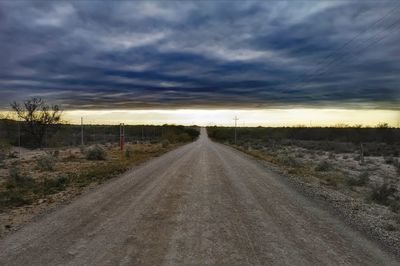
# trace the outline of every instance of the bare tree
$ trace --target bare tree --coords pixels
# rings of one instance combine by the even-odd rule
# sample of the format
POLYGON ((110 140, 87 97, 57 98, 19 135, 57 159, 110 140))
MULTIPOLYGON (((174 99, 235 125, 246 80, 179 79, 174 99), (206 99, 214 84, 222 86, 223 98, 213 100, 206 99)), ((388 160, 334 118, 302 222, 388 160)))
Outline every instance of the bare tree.
POLYGON ((59 105, 48 105, 43 99, 34 97, 30 99, 26 100, 21 104, 14 102, 11 105, 13 110, 19 118, 23 120, 24 124, 24 130, 33 137, 35 143, 40 147, 43 145, 44 138, 48 128, 61 122, 62 111, 59 105))

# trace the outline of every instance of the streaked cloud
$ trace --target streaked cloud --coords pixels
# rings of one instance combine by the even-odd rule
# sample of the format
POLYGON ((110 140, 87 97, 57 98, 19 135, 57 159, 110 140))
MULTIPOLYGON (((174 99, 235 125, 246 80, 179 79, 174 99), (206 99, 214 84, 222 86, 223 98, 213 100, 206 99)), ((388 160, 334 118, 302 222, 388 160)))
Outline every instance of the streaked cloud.
POLYGON ((0 6, 0 49, 2 56, 0 63, 0 108, 7 108, 10 101, 23 99, 29 96, 41 96, 68 109, 156 109, 185 108, 218 109, 234 108, 238 109, 271 108, 276 109, 313 108, 398 110, 400 97, 400 20, 400 10, 394 1, 134 1, 1 1, 0 6))

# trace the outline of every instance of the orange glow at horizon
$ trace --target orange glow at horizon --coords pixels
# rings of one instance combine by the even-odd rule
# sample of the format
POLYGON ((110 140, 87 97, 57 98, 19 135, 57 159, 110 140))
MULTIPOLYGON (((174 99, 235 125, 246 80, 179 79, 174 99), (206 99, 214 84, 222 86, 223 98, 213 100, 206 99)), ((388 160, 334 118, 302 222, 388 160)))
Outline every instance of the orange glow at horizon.
POLYGON ((340 124, 353 125, 375 126, 380 123, 387 123, 392 126, 398 126, 398 122, 400 118, 399 111, 391 110, 360 110, 338 109, 315 109, 300 108, 296 109, 262 109, 240 110, 220 109, 216 110, 204 109, 187 109, 165 110, 73 110, 64 112, 64 119, 69 122, 75 124, 80 123, 81 116, 87 124, 117 124, 121 123, 130 124, 149 124, 160 125, 165 124, 198 125, 203 126, 212 125, 229 126, 233 125, 233 116, 239 116, 238 126, 296 126, 300 125, 309 126, 332 126, 340 124))

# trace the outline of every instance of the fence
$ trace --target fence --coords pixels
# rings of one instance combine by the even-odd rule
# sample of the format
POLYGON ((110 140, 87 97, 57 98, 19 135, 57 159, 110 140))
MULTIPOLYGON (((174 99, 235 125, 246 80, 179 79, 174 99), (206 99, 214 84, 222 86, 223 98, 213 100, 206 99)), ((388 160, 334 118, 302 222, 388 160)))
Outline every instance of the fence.
MULTIPOLYGON (((77 146, 81 145, 83 131, 83 141, 84 145, 102 144, 109 143, 119 143, 120 139, 120 125, 94 125, 90 124, 78 125, 55 125, 51 126, 47 129, 43 139, 42 148, 60 147, 67 146, 77 146)), ((166 125, 162 126, 144 125, 124 125, 125 142, 157 141, 164 137, 174 135, 178 135, 185 131, 183 126, 178 126, 166 125)), ((19 122, 11 120, 0 120, 0 141, 5 142, 15 146, 21 145, 23 147, 32 148, 38 145, 31 135, 26 132, 26 126, 23 122, 19 122)))

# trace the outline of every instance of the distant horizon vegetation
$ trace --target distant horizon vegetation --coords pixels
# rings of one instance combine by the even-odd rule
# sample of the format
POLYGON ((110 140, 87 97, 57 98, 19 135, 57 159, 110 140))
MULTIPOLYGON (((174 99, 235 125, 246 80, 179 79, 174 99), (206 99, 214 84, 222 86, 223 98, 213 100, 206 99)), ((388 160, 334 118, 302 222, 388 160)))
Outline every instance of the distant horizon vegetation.
MULTIPOLYGON (((0 119, 0 147, 18 146, 29 148, 43 148, 69 146, 77 146, 112 143, 119 143, 122 137, 123 141, 132 142, 153 142, 168 141, 168 143, 183 143, 195 140, 199 135, 199 126, 195 125, 187 126, 170 124, 156 125, 134 125, 126 124, 122 125, 92 124, 83 123, 79 125, 69 123, 63 119, 63 109, 58 105, 51 105, 41 98, 32 97, 20 103, 13 102, 10 106, 14 114, 0 119)), ((355 143, 385 143, 389 144, 398 143, 400 139, 400 130, 391 126, 386 122, 381 122, 372 127, 360 124, 352 125, 342 123, 331 126, 302 125, 282 126, 278 127, 266 126, 249 127, 241 125, 236 131, 235 126, 222 126, 208 125, 207 130, 210 137, 215 140, 222 141, 236 142, 236 132, 243 141, 255 139, 262 139, 266 141, 296 140, 303 141, 319 141, 326 142, 333 141, 355 143)))
MULTIPOLYGON (((304 124, 280 126, 272 126, 258 125, 250 126, 242 125, 238 124, 236 127, 241 128, 400 128, 399 124, 395 126, 386 122, 382 122, 375 125, 353 124, 348 124, 340 123, 329 125, 308 125, 304 124)), ((114 124, 104 123, 96 123, 84 122, 83 125, 86 126, 117 126, 121 124, 125 126, 153 126, 157 127, 168 126, 174 126, 201 127, 208 128, 212 127, 231 128, 235 127, 234 125, 221 125, 210 123, 207 125, 201 125, 195 124, 185 125, 172 123, 156 124, 150 124, 142 123, 144 124, 130 123, 118 123, 114 124)), ((0 121, 20 122, 22 123, 25 121, 21 121, 15 118, 0 116, 0 121)), ((75 123, 68 121, 61 121, 60 125, 80 126, 80 123, 75 123)))
MULTIPOLYGON (((63 116, 68 118, 64 119, 59 123, 67 125, 80 125, 82 117, 84 125, 117 125, 121 124, 138 126, 143 125, 153 126, 172 125, 197 126, 204 127, 214 126, 223 127, 233 127, 235 114, 218 122, 200 122, 192 121, 189 119, 181 119, 177 121, 173 119, 170 120, 166 118, 155 121, 152 119, 145 120, 147 116, 151 116, 154 110, 128 110, 125 112, 130 112, 141 111, 139 115, 132 114, 130 120, 122 118, 120 119, 117 118, 112 121, 108 118, 104 121, 97 119, 93 119, 90 115, 86 117, 84 111, 80 117, 76 112, 74 115, 74 119, 69 119, 68 111, 63 111, 63 116)), ((355 127, 372 128, 383 127, 396 128, 400 128, 400 114, 398 120, 394 122, 394 119, 386 119, 378 120, 374 123, 357 123, 335 122, 330 123, 323 120, 309 120, 308 123, 295 123, 291 121, 287 122, 283 119, 279 122, 275 121, 271 122, 271 117, 266 117, 264 122, 250 122, 246 121, 247 118, 251 119, 253 115, 249 115, 249 117, 241 116, 239 121, 236 127, 245 128, 261 127, 268 128, 296 128, 300 127, 315 128, 351 128, 355 127)), ((0 111, 0 120, 11 120, 18 121, 18 118, 10 111, 0 111)), ((162 110, 166 112, 175 112, 171 110, 162 110)), ((232 115, 236 110, 232 110, 232 115)), ((107 112, 99 110, 98 112, 107 112)), ((207 111, 212 112, 212 110, 208 110, 207 111)))
MULTIPOLYGON (((335 123, 328 125, 322 125, 314 124, 314 122, 310 125, 305 124, 283 125, 279 126, 267 125, 249 125, 237 124, 237 128, 400 128, 400 123, 396 123, 396 126, 386 121, 382 121, 374 125, 366 124, 358 123, 360 124, 335 123)), ((164 123, 129 123, 124 122, 108 123, 92 121, 86 121, 85 117, 82 116, 83 120, 83 125, 102 126, 116 126, 122 124, 129 126, 185 126, 208 127, 224 127, 228 128, 235 127, 234 122, 232 122, 232 125, 213 123, 209 123, 205 125, 198 124, 194 123, 189 124, 169 123, 168 122, 164 123)), ((16 122, 24 122, 13 116, 5 115, 0 113, 0 121, 4 121, 6 120, 16 122)), ((59 123, 62 125, 70 125, 75 126, 82 124, 79 122, 75 122, 68 120, 64 120, 59 123)))
MULTIPOLYGON (((361 122, 353 123, 349 123, 345 121, 331 123, 329 124, 324 120, 325 124, 318 120, 322 120, 321 112, 330 113, 336 110, 322 109, 319 114, 315 112, 313 115, 317 121, 309 120, 309 125, 303 122, 296 122, 296 117, 292 118, 291 123, 284 120, 280 120, 281 125, 268 125, 254 122, 254 114, 249 113, 248 117, 244 116, 238 119, 236 114, 239 110, 232 110, 232 115, 228 113, 218 122, 213 122, 219 118, 218 113, 228 110, 197 110, 183 109, 174 111, 181 111, 182 116, 187 115, 186 120, 182 123, 168 120, 169 116, 174 116, 173 110, 156 110, 152 109, 148 110, 97 110, 96 112, 99 117, 104 117, 104 121, 90 119, 90 114, 88 115, 87 111, 75 111, 75 116, 79 116, 79 122, 72 120, 67 116, 69 111, 64 110, 62 105, 53 104, 49 104, 46 100, 39 97, 32 97, 19 103, 15 102, 10 103, 10 111, 0 111, 0 120, 19 121, 24 121, 30 123, 34 122, 38 125, 44 124, 73 125, 78 125, 82 124, 87 125, 107 126, 125 124, 123 125, 142 126, 161 126, 176 125, 209 127, 211 126, 226 127, 255 128, 253 127, 262 128, 398 128, 400 124, 400 112, 395 124, 393 115, 389 121, 374 119, 380 121, 373 124, 365 124, 361 122), (124 112, 137 112, 137 117, 138 121, 126 121, 123 116, 124 112), (156 116, 158 112, 166 112, 162 118, 166 121, 161 121, 155 122, 151 120, 151 115, 156 116), (110 119, 110 113, 115 116, 112 123, 108 123, 107 119, 110 119), (253 119, 252 124, 246 125, 244 121, 248 119, 251 121, 253 114, 253 119), (206 118, 211 122, 205 123, 206 118), (144 118, 148 115, 148 122, 144 118), (198 111, 203 111, 199 116, 198 111), (235 123, 233 117, 237 118, 235 123), (202 119, 202 122, 196 121, 202 119), (141 121, 138 117, 142 117, 141 121)), ((265 121, 270 122, 278 118, 265 116, 265 121)), ((301 110, 297 115, 301 115, 301 110)))

